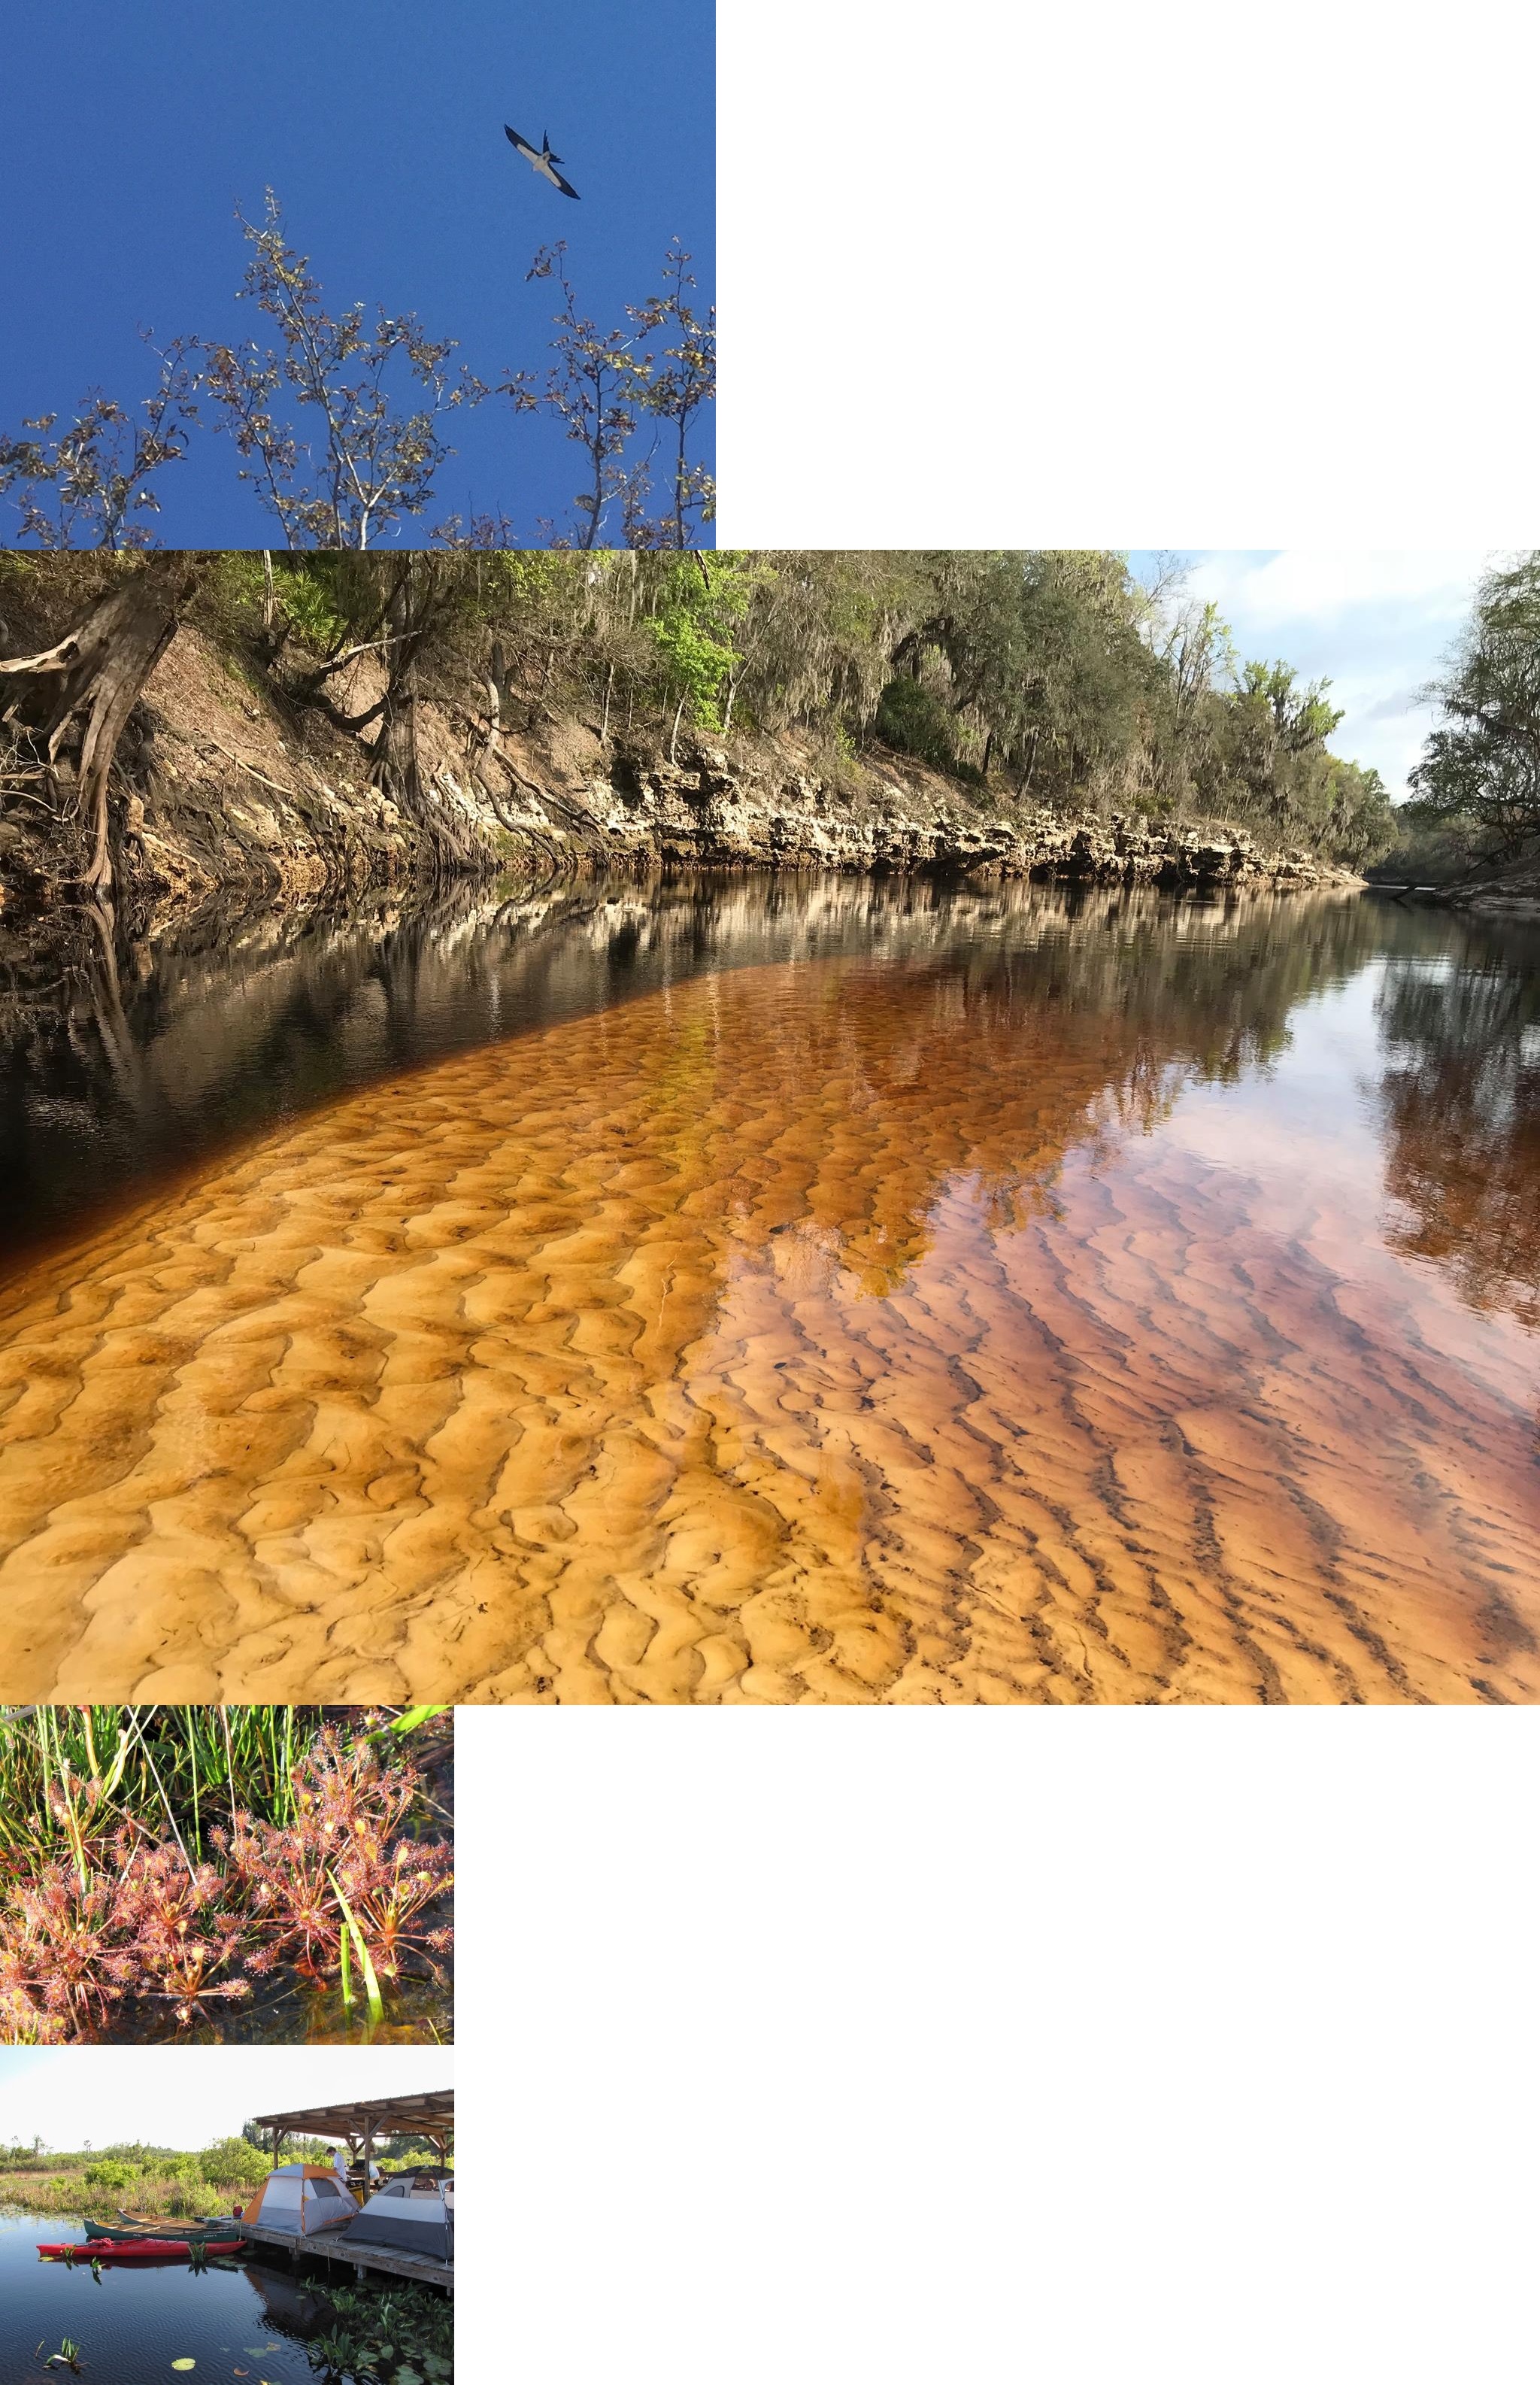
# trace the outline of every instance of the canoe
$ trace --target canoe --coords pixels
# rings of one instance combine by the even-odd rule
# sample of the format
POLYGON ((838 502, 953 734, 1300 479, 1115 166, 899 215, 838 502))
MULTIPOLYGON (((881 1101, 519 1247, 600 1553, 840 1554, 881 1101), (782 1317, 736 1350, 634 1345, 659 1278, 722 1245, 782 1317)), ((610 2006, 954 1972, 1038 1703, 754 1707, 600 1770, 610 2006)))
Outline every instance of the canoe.
POLYGON ((68 2254, 83 2260, 135 2258, 189 2259, 194 2250, 225 2255, 243 2250, 243 2240, 194 2240, 142 2237, 88 2240, 86 2243, 38 2244, 39 2256, 59 2258, 68 2254))
POLYGON ((228 2234, 231 2224, 229 2215, 200 2222, 154 2221, 120 2214, 118 2223, 109 2225, 86 2218, 83 2223, 88 2238, 106 2241, 146 2237, 201 2242, 211 2236, 228 2234))

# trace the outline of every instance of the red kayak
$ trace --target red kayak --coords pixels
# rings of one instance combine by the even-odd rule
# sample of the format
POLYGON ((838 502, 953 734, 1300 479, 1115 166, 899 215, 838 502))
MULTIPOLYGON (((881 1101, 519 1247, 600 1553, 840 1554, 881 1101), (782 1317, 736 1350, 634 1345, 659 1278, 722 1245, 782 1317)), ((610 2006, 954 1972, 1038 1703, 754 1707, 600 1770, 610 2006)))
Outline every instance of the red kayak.
POLYGON ((211 2254, 229 2254, 242 2250, 242 2240, 201 2242, 196 2248, 186 2240, 144 2238, 118 2240, 91 2240, 84 2243, 38 2244, 39 2257, 58 2258, 68 2253, 88 2264, 91 2259, 153 2258, 190 2259, 194 2248, 211 2254))

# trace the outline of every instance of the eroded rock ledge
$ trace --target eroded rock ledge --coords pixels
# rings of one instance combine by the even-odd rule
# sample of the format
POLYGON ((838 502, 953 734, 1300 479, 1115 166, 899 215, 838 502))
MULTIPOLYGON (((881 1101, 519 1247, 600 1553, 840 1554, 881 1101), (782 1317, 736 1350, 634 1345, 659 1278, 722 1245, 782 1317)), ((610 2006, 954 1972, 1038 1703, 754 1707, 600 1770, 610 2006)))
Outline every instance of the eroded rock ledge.
POLYGON ((1268 855, 1245 833, 1206 826, 1159 825, 1124 814, 1074 818, 1018 804, 994 816, 960 799, 934 774, 895 760, 867 765, 866 801, 853 805, 817 776, 797 771, 780 776, 704 743, 673 762, 624 748, 614 757, 607 789, 594 788, 593 828, 616 860, 633 851, 683 864, 874 870, 944 870, 1062 880, 1117 880, 1171 886, 1240 881, 1301 884, 1352 881, 1349 875, 1304 853, 1268 855))

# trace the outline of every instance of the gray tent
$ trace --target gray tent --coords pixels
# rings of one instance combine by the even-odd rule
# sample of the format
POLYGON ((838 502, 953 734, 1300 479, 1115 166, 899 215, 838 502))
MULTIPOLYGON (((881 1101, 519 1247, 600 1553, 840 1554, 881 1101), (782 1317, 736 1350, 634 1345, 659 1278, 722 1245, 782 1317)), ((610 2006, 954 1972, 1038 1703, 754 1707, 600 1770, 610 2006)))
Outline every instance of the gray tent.
POLYGON ((244 2207, 243 2218, 254 2225, 298 2236, 314 2234, 340 2228, 358 2212, 358 2204, 329 2166, 299 2161, 280 2166, 268 2174, 244 2207))
POLYGON ((420 2168, 389 2177, 341 2234, 339 2242, 373 2243, 448 2264, 453 2259, 453 2173, 449 2171, 420 2168))

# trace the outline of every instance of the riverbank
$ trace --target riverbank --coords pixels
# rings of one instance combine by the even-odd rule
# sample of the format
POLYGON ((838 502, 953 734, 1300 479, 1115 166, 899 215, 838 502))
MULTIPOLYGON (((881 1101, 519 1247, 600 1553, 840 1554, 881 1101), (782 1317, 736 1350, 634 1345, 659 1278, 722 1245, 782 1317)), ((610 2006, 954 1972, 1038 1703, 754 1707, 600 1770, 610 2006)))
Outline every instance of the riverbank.
POLYGON ((1528 918, 1540 918, 1540 852, 1476 878, 1422 896, 1481 917, 1528 918))
MULTIPOLYGON (((372 730, 341 724, 373 721, 385 696, 379 657, 365 652, 335 676, 326 711, 296 705, 291 690, 205 630, 184 621, 155 668, 118 749, 111 793, 118 915, 150 930, 221 897, 282 907, 325 895, 413 887, 427 873, 478 879, 506 871, 541 880, 684 868, 937 874, 1178 887, 1357 885, 1357 878, 1301 848, 1273 851, 1225 823, 1151 821, 1134 808, 1044 805, 1000 776, 951 775, 873 742, 858 753, 803 731, 707 738, 617 733, 604 716, 530 701, 520 722, 488 722, 486 691, 452 674, 413 704, 419 784, 410 804, 378 784, 372 730)), ((23 755, 0 771, 0 918, 18 933, 43 914, 56 931, 77 865, 23 755)))
POLYGON ((1540 917, 1540 841, 1534 841, 1528 847, 1456 875, 1435 873, 1422 879, 1394 876, 1395 865, 1406 866, 1404 855, 1397 854, 1365 876, 1368 891, 1400 902, 1457 909, 1481 918, 1529 919, 1540 917))

